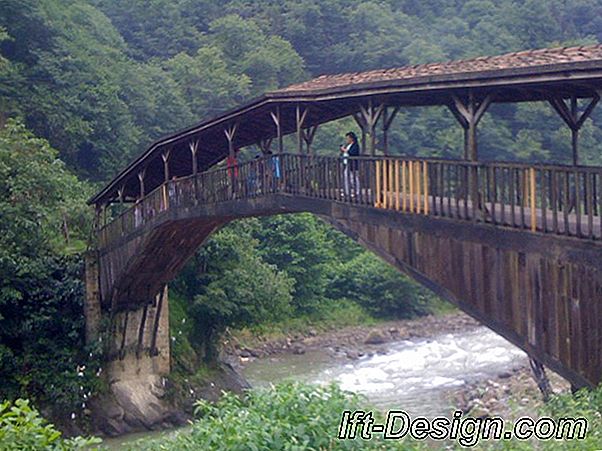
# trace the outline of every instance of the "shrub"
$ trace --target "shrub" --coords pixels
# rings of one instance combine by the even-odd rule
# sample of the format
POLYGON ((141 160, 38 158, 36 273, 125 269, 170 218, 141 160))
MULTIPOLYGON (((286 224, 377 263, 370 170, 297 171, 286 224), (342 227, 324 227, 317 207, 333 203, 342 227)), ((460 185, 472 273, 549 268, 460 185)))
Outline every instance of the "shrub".
POLYGON ((336 438, 343 411, 359 409, 361 405, 361 399, 342 390, 335 386, 319 387, 290 382, 286 382, 274 387, 250 390, 245 398, 239 398, 231 394, 225 394, 217 404, 213 405, 204 401, 198 401, 195 413, 200 417, 190 429, 160 440, 138 442, 130 449, 155 450, 199 450, 307 450, 330 449, 424 449, 423 444, 414 444, 404 441, 386 444, 377 438, 367 441, 361 439, 341 441, 336 438))
POLYGON ((337 297, 350 299, 356 302, 376 317, 387 318, 409 318, 430 313, 432 304, 435 297, 416 283, 401 274, 394 268, 385 264, 372 254, 363 252, 343 266, 342 270, 332 283, 333 294, 337 297))
POLYGON ((54 426, 46 422, 40 415, 36 409, 30 406, 28 400, 18 399, 13 403, 7 401, 0 404, 0 451, 20 449, 33 450, 66 450, 88 449, 93 445, 102 442, 97 438, 90 438, 78 437, 70 439, 63 439, 60 431, 56 430, 54 426))

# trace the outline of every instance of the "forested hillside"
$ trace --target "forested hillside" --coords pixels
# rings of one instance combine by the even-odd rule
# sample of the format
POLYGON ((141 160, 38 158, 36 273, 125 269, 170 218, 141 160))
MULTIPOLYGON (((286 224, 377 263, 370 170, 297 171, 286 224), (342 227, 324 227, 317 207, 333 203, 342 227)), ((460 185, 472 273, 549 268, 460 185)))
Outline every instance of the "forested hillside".
MULTIPOLYGON (((59 408, 81 410, 81 394, 96 389, 94 360, 98 352, 82 348, 80 257, 89 237, 91 217, 84 207, 85 198, 161 135, 178 130, 268 91, 322 74, 390 67, 508 52, 532 48, 602 42, 602 0, 303 0, 139 0, 0 0, 0 381, 0 398, 29 397, 42 403, 59 399, 59 408)), ((358 311, 371 317, 393 312, 401 317, 429 311, 429 295, 311 215, 246 220, 220 231, 195 257, 174 284, 174 309, 180 320, 191 318, 185 330, 194 346, 205 345, 226 328, 275 323, 289 317, 318 318, 325 310, 358 311), (208 336, 195 336, 197 330, 204 330, 208 336)), ((482 158, 570 162, 569 130, 548 104, 494 105, 481 124, 479 139, 482 158)), ((398 154, 460 156, 462 132, 452 115, 443 108, 402 110, 391 131, 390 149, 398 154)), ((581 131, 583 163, 602 164, 602 108, 598 108, 581 131)), ((322 127, 314 145, 319 153, 333 153, 352 121, 322 127)))
MULTIPOLYGON (((3 116, 24 116, 27 126, 60 151, 61 158, 77 173, 93 180, 106 180, 155 138, 233 106, 262 92, 319 74, 363 70, 477 56, 539 47, 598 42, 602 37, 602 21, 600 0, 564 1, 560 0, 380 1, 340 0, 316 1, 264 1, 162 0, 125 2, 114 0, 4 0, 0 1, 1 53, 5 59, 0 73, 3 116)), ((497 158, 530 157, 567 161, 568 132, 547 105, 495 107, 481 128, 482 155, 497 158)), ((397 122, 391 148, 410 154, 452 153, 459 150, 460 132, 447 110, 417 111, 407 110, 397 122)), ((583 133, 583 151, 590 161, 599 155, 593 148, 602 135, 599 128, 588 124, 583 133)))

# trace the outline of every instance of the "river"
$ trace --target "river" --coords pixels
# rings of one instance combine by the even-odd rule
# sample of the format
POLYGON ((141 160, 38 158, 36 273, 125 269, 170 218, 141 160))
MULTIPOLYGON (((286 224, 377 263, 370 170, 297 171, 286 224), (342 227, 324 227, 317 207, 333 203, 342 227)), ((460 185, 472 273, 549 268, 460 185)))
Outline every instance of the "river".
POLYGON ((300 355, 284 355, 250 362, 243 373, 253 386, 260 386, 286 379, 293 379, 318 384, 337 382, 342 388, 364 395, 371 404, 384 410, 391 408, 403 409, 414 415, 434 416, 450 413, 449 395, 463 385, 473 382, 494 377, 500 373, 510 371, 526 364, 527 358, 525 353, 498 335, 483 326, 470 331, 445 334, 427 339, 403 340, 382 345, 382 352, 353 361, 334 360, 327 350, 313 351, 300 355))

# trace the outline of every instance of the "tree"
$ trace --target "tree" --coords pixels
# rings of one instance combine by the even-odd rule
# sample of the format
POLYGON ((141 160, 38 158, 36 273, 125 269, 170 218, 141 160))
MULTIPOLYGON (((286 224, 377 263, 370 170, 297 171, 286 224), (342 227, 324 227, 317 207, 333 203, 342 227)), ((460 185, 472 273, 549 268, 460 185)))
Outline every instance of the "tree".
POLYGON ((252 238, 247 224, 239 222, 216 233, 199 252, 183 272, 176 287, 185 293, 193 302, 190 311, 196 326, 193 339, 197 346, 204 349, 205 359, 213 362, 217 356, 216 346, 219 337, 226 327, 240 327, 272 322, 281 319, 290 312, 292 286, 293 282, 289 276, 263 260, 257 250, 258 242, 252 238))
POLYGON ((348 262, 332 281, 331 288, 337 297, 353 300, 363 307, 374 316, 384 318, 408 318, 429 313, 429 300, 432 295, 408 278, 401 275, 393 268, 385 264, 375 256, 367 252, 363 252, 352 260, 348 262))
POLYGON ((82 396, 94 387, 95 379, 88 352, 84 345, 82 261, 79 256, 66 256, 77 250, 81 251, 88 234, 89 219, 85 202, 89 188, 70 174, 46 141, 36 137, 16 120, 10 119, 0 131, 0 377, 3 382, 0 388, 0 397, 12 399, 19 396, 26 396, 46 404, 52 401, 57 413, 66 414, 81 408, 82 396), (80 377, 76 367, 88 363, 88 372, 80 377))

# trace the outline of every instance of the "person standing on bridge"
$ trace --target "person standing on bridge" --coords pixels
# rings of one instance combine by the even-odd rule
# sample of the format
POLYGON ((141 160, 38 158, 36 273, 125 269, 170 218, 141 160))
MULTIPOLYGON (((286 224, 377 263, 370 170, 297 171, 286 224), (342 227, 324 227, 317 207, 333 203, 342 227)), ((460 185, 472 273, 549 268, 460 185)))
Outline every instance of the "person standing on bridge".
POLYGON ((349 160, 349 157, 358 157, 360 154, 360 149, 357 137, 354 132, 350 131, 345 136, 346 140, 346 144, 341 146, 340 149, 341 155, 343 159, 344 171, 344 188, 345 196, 350 197, 359 197, 360 193, 359 172, 359 161, 354 159, 349 160))

